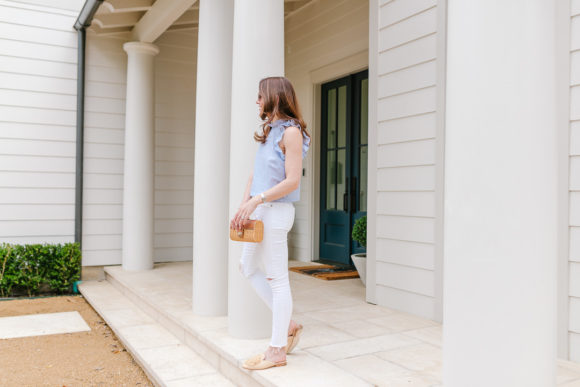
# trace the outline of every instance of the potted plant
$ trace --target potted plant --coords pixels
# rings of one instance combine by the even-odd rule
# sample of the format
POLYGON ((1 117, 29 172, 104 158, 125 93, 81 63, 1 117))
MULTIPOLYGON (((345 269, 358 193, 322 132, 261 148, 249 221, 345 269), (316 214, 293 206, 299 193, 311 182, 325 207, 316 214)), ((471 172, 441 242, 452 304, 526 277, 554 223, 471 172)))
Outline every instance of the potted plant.
MULTIPOLYGON (((363 247, 366 247, 366 235, 367 217, 363 216, 355 221, 352 232, 352 239, 357 242, 363 247)), ((358 272, 362 282, 366 285, 366 253, 362 253, 360 254, 352 254, 351 258, 358 272)))

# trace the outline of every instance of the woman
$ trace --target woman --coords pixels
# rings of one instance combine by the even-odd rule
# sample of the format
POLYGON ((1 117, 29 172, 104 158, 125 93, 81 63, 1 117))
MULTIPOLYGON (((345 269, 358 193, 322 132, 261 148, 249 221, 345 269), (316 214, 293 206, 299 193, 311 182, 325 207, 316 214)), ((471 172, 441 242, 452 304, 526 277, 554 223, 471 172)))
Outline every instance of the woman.
POLYGON ((286 356, 297 344, 303 326, 291 320, 292 308, 292 300, 288 272, 288 258, 287 235, 293 224, 295 212, 293 202, 299 200, 299 188, 302 169, 302 161, 309 147, 310 138, 300 112, 294 89, 289 81, 283 77, 273 77, 260 80, 257 104, 259 105, 260 117, 264 122, 262 126, 262 133, 254 133, 254 139, 261 143, 257 152, 253 172, 249 178, 242 203, 231 222, 230 227, 241 230, 245 221, 251 219, 261 219, 264 224, 264 236, 261 243, 244 243, 240 266, 240 270, 245 277, 249 279, 257 293, 272 311, 272 335, 269 348, 263 353, 246 360, 243 366, 248 369, 262 369, 286 365, 286 356), (259 264, 260 259, 264 265, 265 273, 260 270, 259 264))

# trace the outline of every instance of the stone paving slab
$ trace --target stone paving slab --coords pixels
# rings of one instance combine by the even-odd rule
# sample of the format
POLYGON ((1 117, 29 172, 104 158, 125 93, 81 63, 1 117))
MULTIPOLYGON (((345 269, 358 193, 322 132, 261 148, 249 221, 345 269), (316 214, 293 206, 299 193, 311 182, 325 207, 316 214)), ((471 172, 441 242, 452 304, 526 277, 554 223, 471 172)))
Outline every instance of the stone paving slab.
POLYGON ((14 316, 0 318, 0 339, 7 339, 46 335, 60 334, 90 331, 90 328, 82 317, 77 311, 72 312, 68 312, 14 316))
MULTIPOLYGON (((146 315, 165 327, 183 343, 193 349, 223 375, 240 386, 411 386, 440 387, 442 378, 442 324, 394 310, 366 303, 364 287, 359 279, 332 281, 324 281, 296 273, 289 272, 294 300, 294 318, 305 326, 301 341, 293 353, 288 356, 288 366, 261 371, 250 371, 240 368, 244 359, 261 351, 268 346, 268 339, 248 340, 233 338, 228 333, 226 317, 206 317, 194 315, 191 310, 192 274, 191 262, 157 264, 153 270, 127 273, 119 266, 105 268, 109 282, 139 306, 146 315)), ((580 364, 558 360, 558 386, 580 387, 580 364)), ((207 379, 207 385, 220 385, 210 381, 213 374, 189 377, 182 373, 168 386, 203 385, 207 379)), ((122 302, 113 299, 117 313, 123 314, 122 302)), ((290 265, 305 265, 291 261, 290 265)))
MULTIPOLYGON (((152 276, 151 271, 140 276, 136 273, 125 273, 121 267, 109 267, 105 269, 108 281, 125 294, 132 293, 132 298, 152 314, 158 322, 171 325, 173 333, 179 337, 185 334, 185 342, 207 359, 213 359, 214 365, 238 385, 289 386, 367 386, 371 385, 350 372, 346 372, 336 365, 300 349, 300 345, 287 359, 292 366, 278 367, 262 371, 248 371, 241 367, 243 361, 249 357, 261 352, 268 346, 269 339, 248 340, 231 337, 227 329, 227 317, 209 317, 197 316, 192 313, 189 299, 186 305, 176 300, 186 299, 192 293, 183 283, 176 284, 174 274, 192 271, 182 268, 183 264, 159 265, 161 270, 157 271, 157 279, 151 284, 152 276), (169 282, 161 283, 158 277, 164 277, 171 281, 172 285, 168 286, 169 282)), ((342 306, 342 302, 336 305, 342 306)))
POLYGON ((128 351, 142 368, 152 382, 157 386, 198 386, 205 385, 230 387, 234 385, 222 375, 207 361, 178 339, 166 329, 141 310, 110 283, 105 281, 84 281, 79 288, 82 294, 91 305, 108 324, 128 351))

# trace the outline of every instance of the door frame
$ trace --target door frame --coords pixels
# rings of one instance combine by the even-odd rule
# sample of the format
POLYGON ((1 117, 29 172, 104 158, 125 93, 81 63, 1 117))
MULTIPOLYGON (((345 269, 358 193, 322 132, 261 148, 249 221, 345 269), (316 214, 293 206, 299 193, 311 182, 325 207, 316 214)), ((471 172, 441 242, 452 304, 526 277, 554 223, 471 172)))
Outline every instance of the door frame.
MULTIPOLYGON (((322 84, 365 70, 369 68, 369 53, 367 49, 358 53, 333 63, 321 67, 310 72, 310 97, 313 121, 311 124, 311 134, 315 143, 321 140, 321 104, 322 84)), ((315 151, 313 152, 310 167, 311 172, 309 182, 312 188, 309 193, 308 198, 310 204, 311 234, 310 253, 313 262, 320 259, 319 250, 320 252, 320 211, 319 207, 320 199, 320 180, 321 156, 317 146, 314 146, 315 151)))
MULTIPOLYGON (((351 150, 354 145, 358 144, 358 139, 353 143, 354 127, 361 124, 353 122, 357 116, 360 122, 360 106, 353 106, 353 100, 357 95, 360 99, 360 85, 355 84, 363 78, 369 79, 369 71, 368 66, 362 65, 360 67, 335 76, 331 79, 320 77, 317 83, 313 85, 313 94, 314 116, 316 125, 313 127, 312 132, 320 143, 315 145, 315 151, 313 163, 313 170, 311 183, 313 188, 311 192, 310 198, 313 204, 311 208, 312 221, 311 225, 313 238, 311 246, 312 250, 312 260, 320 260, 320 250, 321 196, 323 190, 321 184, 322 173, 321 169, 323 165, 322 154, 323 142, 322 129, 322 85, 327 85, 339 81, 344 81, 350 90, 347 96, 347 107, 351 120, 350 124, 351 128, 351 136, 347 138, 347 153, 351 150)), ((348 261, 351 265, 350 255, 353 253, 351 245, 352 241, 349 237, 348 242, 348 261)), ((349 230, 352 228, 355 218, 349 214, 348 224, 349 230)), ((348 156, 346 168, 352 169, 351 162, 356 161, 348 156)), ((360 63, 364 60, 368 61, 368 56, 363 57, 359 56, 360 63)), ((361 182, 357 182, 357 191, 361 182)))
MULTIPOLYGON (((328 174, 326 155, 325 149, 327 148, 328 132, 324 133, 322 131, 324 124, 328 125, 327 108, 322 102, 325 97, 323 89, 329 90, 333 89, 336 90, 336 99, 335 103, 336 113, 335 121, 336 127, 336 143, 333 148, 336 149, 335 154, 335 161, 338 162, 339 146, 338 142, 339 108, 338 102, 340 88, 346 87, 345 136, 344 152, 345 156, 344 173, 345 179, 344 183, 345 193, 339 192, 338 185, 339 172, 335 171, 336 174, 334 203, 337 211, 330 210, 327 216, 331 218, 342 220, 338 222, 347 228, 341 232, 342 236, 340 239, 344 244, 348 252, 345 256, 340 254, 336 261, 328 258, 328 255, 325 260, 341 265, 350 265, 351 244, 350 231, 352 222, 350 194, 346 203, 345 199, 346 192, 350 192, 352 165, 352 157, 353 117, 353 97, 354 93, 353 82, 354 74, 349 74, 345 76, 322 84, 321 87, 321 119, 320 124, 321 132, 320 141, 317 147, 317 151, 321 156, 319 170, 320 177, 319 184, 320 196, 317 205, 320 219, 320 213, 324 211, 322 207, 322 199, 324 198, 326 203, 326 181, 322 182, 322 170, 325 169, 328 174), (341 209, 338 205, 339 195, 343 195, 343 205, 341 209), (347 211, 343 211, 346 205, 347 211)), ((328 245, 327 249, 334 249, 328 245)), ((343 251, 340 247, 336 249, 343 251)))

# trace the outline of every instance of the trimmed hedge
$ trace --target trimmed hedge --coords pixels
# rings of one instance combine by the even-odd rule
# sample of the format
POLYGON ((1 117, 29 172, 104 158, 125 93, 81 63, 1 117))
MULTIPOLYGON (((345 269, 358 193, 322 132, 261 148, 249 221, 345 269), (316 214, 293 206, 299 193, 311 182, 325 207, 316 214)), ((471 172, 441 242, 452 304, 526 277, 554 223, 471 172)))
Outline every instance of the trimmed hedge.
POLYGON ((8 297, 22 295, 32 296, 47 292, 55 294, 61 294, 72 293, 74 283, 80 279, 81 250, 78 243, 68 243, 64 244, 34 244, 24 245, 0 244, 0 297, 8 297))

